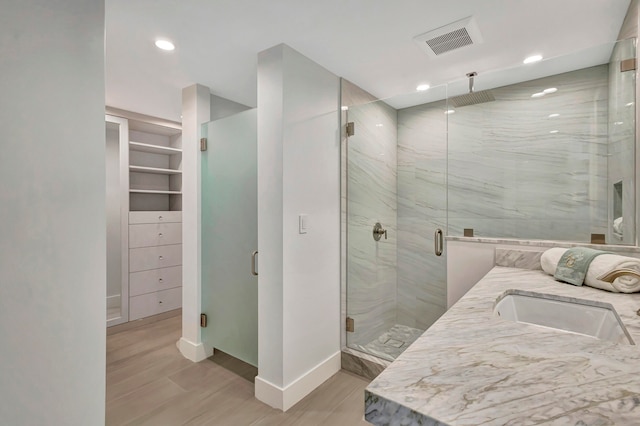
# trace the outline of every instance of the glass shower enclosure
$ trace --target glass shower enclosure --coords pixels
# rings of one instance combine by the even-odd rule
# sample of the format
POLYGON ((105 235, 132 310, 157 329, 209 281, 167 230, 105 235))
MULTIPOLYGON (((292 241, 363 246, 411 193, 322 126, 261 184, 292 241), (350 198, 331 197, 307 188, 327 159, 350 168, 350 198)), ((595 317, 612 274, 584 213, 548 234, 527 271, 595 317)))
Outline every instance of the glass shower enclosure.
POLYGON ((346 347, 392 361, 447 310, 446 245, 442 237, 526 240, 543 240, 630 245, 636 244, 636 39, 630 39, 543 61, 535 66, 521 66, 479 74, 474 94, 470 95, 466 78, 420 92, 379 100, 346 80, 342 84, 342 119, 347 136, 343 138, 343 226, 346 272, 346 347))
MULTIPOLYGON (((393 360, 446 311, 446 256, 443 237, 446 233, 446 101, 439 102, 415 108, 402 108, 407 99, 372 100, 371 96, 347 81, 343 81, 343 115, 352 130, 346 141, 346 235, 347 315, 347 346, 387 360, 393 360)), ((440 87, 431 91, 446 96, 446 88, 440 87)))

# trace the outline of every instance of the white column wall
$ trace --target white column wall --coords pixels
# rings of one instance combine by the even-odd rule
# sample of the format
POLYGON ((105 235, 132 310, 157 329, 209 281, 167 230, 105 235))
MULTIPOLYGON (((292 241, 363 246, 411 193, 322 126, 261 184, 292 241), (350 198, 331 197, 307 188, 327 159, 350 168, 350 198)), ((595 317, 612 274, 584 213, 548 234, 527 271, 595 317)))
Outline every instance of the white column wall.
POLYGON ((2 131, 0 171, 0 423, 8 425, 99 425, 105 422, 106 253, 104 70, 104 0, 32 0, 3 2, 0 14, 0 124, 2 131))
POLYGON ((182 98, 182 110, 183 114, 182 129, 182 152, 183 185, 182 189, 183 231, 183 278, 182 295, 183 299, 182 320, 182 337, 177 344, 183 356, 195 362, 201 361, 212 355, 212 348, 205 347, 202 342, 200 324, 201 302, 201 164, 200 150, 201 125, 209 121, 210 115, 210 91, 208 87, 196 84, 183 89, 182 98))
MULTIPOLYGON (((277 387, 283 386, 283 235, 283 126, 284 108, 283 71, 284 65, 283 50, 274 48, 259 54, 258 60, 258 223, 258 239, 259 261, 258 292, 259 309, 258 318, 258 340, 259 378, 277 387)), ((260 385, 257 379, 256 384, 257 392, 260 385)))
POLYGON ((258 63, 258 114, 259 294, 259 374, 256 380, 256 397, 285 411, 340 369, 340 329, 339 316, 340 294, 340 170, 339 125, 339 78, 287 46, 280 45, 260 53, 258 63), (299 234, 299 214, 307 214, 308 229, 306 234, 299 234))

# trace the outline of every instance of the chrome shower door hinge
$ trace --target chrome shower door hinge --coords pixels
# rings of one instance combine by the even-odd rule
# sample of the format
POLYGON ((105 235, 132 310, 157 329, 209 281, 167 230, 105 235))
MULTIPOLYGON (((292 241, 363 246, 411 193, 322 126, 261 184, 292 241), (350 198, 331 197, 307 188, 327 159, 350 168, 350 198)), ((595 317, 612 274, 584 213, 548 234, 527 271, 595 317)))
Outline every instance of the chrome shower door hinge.
POLYGON ((200 151, 206 151, 207 149, 207 138, 201 138, 200 141, 200 151))
POLYGON ((207 315, 203 313, 201 313, 200 318, 200 325, 202 328, 207 327, 207 315))
POLYGON ((347 317, 346 320, 346 331, 349 332, 354 332, 355 329, 354 320, 353 318, 347 317))
POLYGON ((348 137, 354 136, 355 134, 355 123, 353 122, 348 122, 346 125, 346 133, 348 137))

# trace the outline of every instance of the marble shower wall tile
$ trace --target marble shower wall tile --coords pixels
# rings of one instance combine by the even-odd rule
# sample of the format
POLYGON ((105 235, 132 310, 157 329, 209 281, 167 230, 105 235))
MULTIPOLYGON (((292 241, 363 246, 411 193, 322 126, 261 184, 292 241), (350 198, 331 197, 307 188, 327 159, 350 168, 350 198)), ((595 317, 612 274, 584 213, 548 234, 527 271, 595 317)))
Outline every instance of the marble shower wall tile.
POLYGON ((346 245, 346 294, 348 314, 355 321, 355 332, 347 334, 348 343, 365 345, 396 324, 397 244, 398 239, 397 212, 397 112, 382 101, 375 102, 373 97, 350 83, 343 80, 343 105, 349 106, 344 119, 355 123, 355 135, 346 140, 347 171, 345 175, 347 199, 343 201, 346 207, 344 218, 347 222, 346 245), (377 221, 387 230, 388 238, 375 242, 371 231, 377 221))
POLYGON ((442 101, 400 110, 398 112, 398 298, 398 323, 425 330, 446 311, 446 252, 441 258, 434 255, 434 233, 439 227, 446 235, 446 168, 447 164, 446 103, 442 101))
POLYGON ((614 47, 609 65, 609 89, 608 116, 609 138, 608 175, 608 225, 607 242, 614 244, 635 244, 635 230, 635 156, 635 116, 636 112, 635 97, 635 71, 620 72, 620 62, 626 59, 635 58, 635 45, 634 40, 621 40, 614 47), (613 232, 613 220, 622 216, 624 225, 622 236, 613 232), (616 195, 616 187, 623 189, 616 195))
POLYGON ((476 236, 546 239, 564 239, 589 242, 591 233, 606 233, 608 226, 607 198, 608 194, 607 160, 608 150, 607 145, 608 73, 607 64, 491 90, 497 101, 457 108, 455 114, 449 115, 448 176, 449 235, 462 235, 462 228, 473 228, 476 236), (558 91, 538 98, 531 98, 532 94, 553 87, 558 91))

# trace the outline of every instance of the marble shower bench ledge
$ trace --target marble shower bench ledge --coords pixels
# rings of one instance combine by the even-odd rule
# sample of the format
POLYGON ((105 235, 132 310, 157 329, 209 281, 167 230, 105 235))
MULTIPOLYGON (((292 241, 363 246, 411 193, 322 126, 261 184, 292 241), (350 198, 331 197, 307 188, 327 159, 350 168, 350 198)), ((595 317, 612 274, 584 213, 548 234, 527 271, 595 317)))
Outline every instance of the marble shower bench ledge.
POLYGON ((492 313, 496 299, 509 288, 605 302, 613 305, 636 345, 640 345, 640 317, 635 313, 640 307, 640 294, 615 294, 587 287, 578 287, 558 282, 541 271, 496 266, 368 386, 365 392, 365 419, 376 425, 530 425, 627 425, 640 424, 640 346, 621 345, 589 337, 500 319, 492 313))

